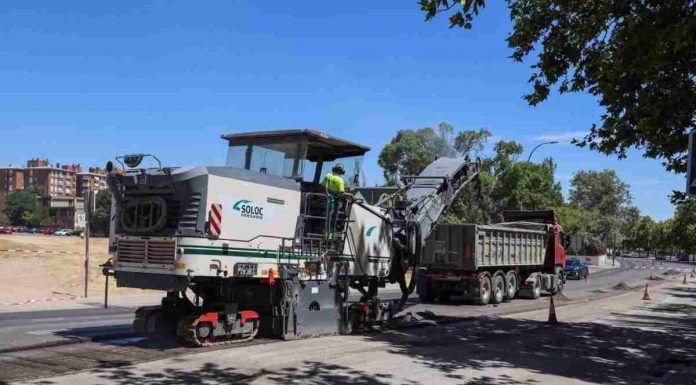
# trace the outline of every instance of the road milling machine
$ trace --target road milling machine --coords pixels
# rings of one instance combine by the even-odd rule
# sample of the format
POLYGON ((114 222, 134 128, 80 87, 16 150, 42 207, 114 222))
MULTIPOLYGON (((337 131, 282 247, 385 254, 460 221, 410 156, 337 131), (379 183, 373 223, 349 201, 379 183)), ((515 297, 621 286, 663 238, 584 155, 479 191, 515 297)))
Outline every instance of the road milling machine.
POLYGON ((160 306, 138 308, 134 322, 135 332, 148 336, 175 335, 195 345, 202 346, 247 341, 257 335, 290 338, 350 332, 355 328, 370 327, 388 320, 399 308, 397 301, 380 301, 377 293, 388 284, 400 285, 403 303, 415 286, 415 276, 423 245, 458 192, 477 177, 479 165, 461 158, 438 158, 419 175, 404 177, 404 187, 395 196, 371 206, 353 196, 331 193, 321 184, 322 176, 338 162, 347 169, 343 177, 349 190, 357 187, 363 156, 370 148, 309 129, 225 134, 221 137, 229 144, 226 165, 188 168, 163 167, 155 156, 156 167, 139 167, 147 154, 118 156, 119 168, 107 163, 107 182, 113 195, 113 212, 109 246, 111 258, 109 273, 114 275, 118 286, 167 291, 160 306))

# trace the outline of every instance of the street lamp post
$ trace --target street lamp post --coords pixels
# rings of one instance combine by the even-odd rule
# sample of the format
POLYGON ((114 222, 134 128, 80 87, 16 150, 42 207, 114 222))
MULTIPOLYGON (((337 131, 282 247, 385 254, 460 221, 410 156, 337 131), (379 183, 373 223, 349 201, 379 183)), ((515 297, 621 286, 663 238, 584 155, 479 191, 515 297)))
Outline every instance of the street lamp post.
POLYGON ((529 154, 527 162, 529 163, 531 160, 531 158, 536 149, 544 145, 551 144, 557 144, 560 142, 556 141, 551 141, 547 142, 544 142, 537 145, 529 154))

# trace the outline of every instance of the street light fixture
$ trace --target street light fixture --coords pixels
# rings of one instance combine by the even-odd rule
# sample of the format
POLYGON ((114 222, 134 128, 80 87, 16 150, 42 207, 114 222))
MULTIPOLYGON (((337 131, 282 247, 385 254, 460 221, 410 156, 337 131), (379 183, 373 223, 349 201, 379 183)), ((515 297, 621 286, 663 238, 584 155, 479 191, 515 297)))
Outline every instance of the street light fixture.
POLYGON ((529 163, 531 160, 531 158, 536 149, 544 145, 549 144, 557 144, 560 142, 556 141, 551 141, 547 142, 544 142, 537 145, 529 154, 527 162, 529 163))

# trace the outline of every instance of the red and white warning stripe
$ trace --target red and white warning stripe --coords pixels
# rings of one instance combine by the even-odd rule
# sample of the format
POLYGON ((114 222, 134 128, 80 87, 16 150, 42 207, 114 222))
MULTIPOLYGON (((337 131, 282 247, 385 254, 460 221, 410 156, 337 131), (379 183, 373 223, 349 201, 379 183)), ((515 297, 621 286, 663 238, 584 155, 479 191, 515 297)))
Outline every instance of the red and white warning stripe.
POLYGON ((209 235, 214 237, 218 237, 220 235, 221 231, 222 212, 222 208, 220 204, 212 203, 209 218, 209 235))

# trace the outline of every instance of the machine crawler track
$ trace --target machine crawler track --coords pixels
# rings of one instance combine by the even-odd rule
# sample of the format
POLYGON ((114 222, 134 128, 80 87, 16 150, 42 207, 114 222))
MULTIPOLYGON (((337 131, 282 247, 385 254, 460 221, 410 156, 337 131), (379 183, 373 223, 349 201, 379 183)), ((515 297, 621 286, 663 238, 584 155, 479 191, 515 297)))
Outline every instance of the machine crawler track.
POLYGON ((206 347, 237 344, 251 341, 255 338, 258 332, 258 324, 256 320, 252 322, 256 322, 256 326, 251 333, 243 334, 233 334, 210 338, 200 338, 198 335, 197 328, 199 321, 199 315, 191 315, 183 318, 179 321, 177 329, 177 335, 184 341, 189 344, 199 347, 206 347))

